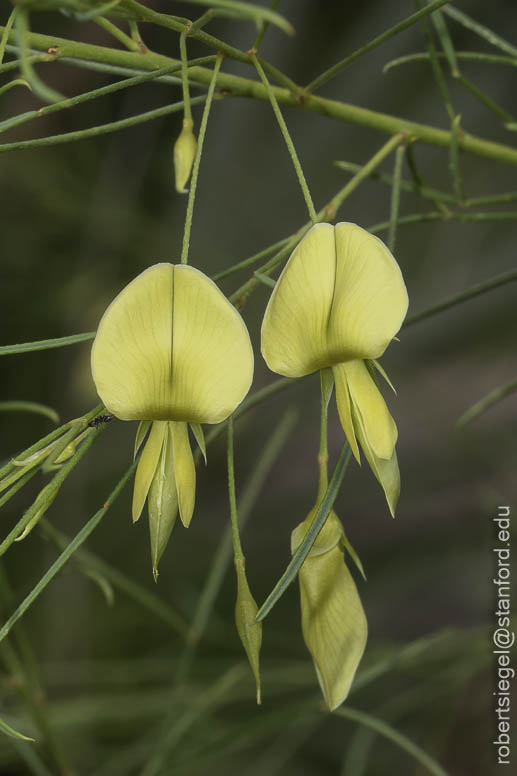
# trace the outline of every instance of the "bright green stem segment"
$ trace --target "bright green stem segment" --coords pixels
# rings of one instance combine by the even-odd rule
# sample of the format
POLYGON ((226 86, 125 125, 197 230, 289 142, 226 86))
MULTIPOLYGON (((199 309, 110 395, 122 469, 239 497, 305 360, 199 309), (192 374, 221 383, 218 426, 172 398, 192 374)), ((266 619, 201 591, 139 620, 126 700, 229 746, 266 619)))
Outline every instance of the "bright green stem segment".
POLYGON ((195 197, 201 157, 202 153, 208 118, 213 100, 218 75, 223 57, 219 54, 216 59, 208 92, 201 122, 196 155, 194 162, 188 199, 181 256, 181 263, 185 265, 188 261, 188 255, 195 197))
POLYGON ((180 46, 181 68, 182 85, 184 106, 184 120, 192 120, 192 117, 190 101, 190 94, 188 76, 188 65, 186 43, 187 32, 183 32, 180 36, 180 46))
POLYGON ((244 559, 240 538, 238 520, 235 485, 234 460, 233 429, 233 417, 230 417, 228 422, 227 443, 228 479, 231 526, 235 561, 243 561, 244 559))
POLYGON ((319 533, 323 527, 333 507, 351 456, 351 447, 345 442, 328 487, 324 496, 305 535, 303 540, 284 572, 257 614, 255 621, 259 622, 264 619, 285 592, 287 588, 294 580, 298 572, 309 553, 319 533))
POLYGON ((278 102, 269 82, 262 66, 256 55, 253 52, 250 57, 267 92, 271 105, 276 117, 294 166, 312 223, 316 223, 317 217, 311 195, 297 154, 284 119, 279 107, 278 102))

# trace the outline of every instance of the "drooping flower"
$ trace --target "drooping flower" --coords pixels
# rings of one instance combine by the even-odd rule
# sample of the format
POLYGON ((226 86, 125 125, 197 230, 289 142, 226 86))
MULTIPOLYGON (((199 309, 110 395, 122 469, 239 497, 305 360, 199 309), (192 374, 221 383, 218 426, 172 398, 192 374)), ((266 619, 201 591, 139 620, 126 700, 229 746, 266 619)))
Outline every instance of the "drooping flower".
POLYGON ((375 368, 385 376, 377 361, 401 327, 408 305, 407 291, 397 262, 381 240, 352 223, 339 223, 334 226, 325 223, 313 226, 295 249, 276 283, 265 313, 262 326, 262 354, 270 369, 288 377, 300 377, 328 367, 332 368, 336 386, 336 401, 342 426, 355 457, 360 462, 359 445, 384 490, 392 515, 398 498, 400 482, 396 452, 397 429, 373 376, 375 368))
POLYGON ((197 140, 193 131, 193 123, 192 119, 184 119, 183 123, 183 127, 174 145, 173 155, 175 175, 175 188, 178 193, 187 193, 186 185, 190 176, 197 150, 197 140))
POLYGON ((188 424, 202 445, 201 423, 215 424, 225 420, 241 402, 249 390, 253 374, 253 354, 248 332, 240 315, 213 282, 200 271, 190 266, 161 263, 147 269, 126 286, 108 307, 99 324, 91 355, 92 374, 99 395, 110 413, 123 420, 139 420, 135 449, 135 455, 147 436, 136 471, 133 499, 133 520, 137 521, 148 498, 153 569, 156 578, 158 562, 170 535, 178 508, 182 523, 188 527, 194 508, 196 475, 188 432, 188 424))
MULTIPOLYGON (((367 623, 355 583, 345 561, 345 548, 350 553, 362 572, 360 564, 345 536, 343 528, 335 513, 331 512, 298 573, 303 634, 306 645, 311 654, 324 698, 331 711, 337 708, 347 696, 366 644, 367 636, 367 623)), ((292 531, 291 547, 293 555, 301 543, 316 511, 316 506, 304 521, 292 531)))

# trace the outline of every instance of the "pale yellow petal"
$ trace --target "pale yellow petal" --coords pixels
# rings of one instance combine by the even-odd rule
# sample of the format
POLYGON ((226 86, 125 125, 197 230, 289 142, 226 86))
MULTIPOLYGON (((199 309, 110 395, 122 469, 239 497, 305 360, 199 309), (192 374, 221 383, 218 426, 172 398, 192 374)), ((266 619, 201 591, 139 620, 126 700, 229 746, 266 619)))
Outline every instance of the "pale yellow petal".
POLYGON ((175 143, 173 152, 175 176, 175 185, 177 193, 187 193, 186 185, 191 173, 197 149, 197 141, 193 131, 193 120, 185 119, 182 130, 175 143))
POLYGON ((332 363, 355 359, 376 359, 381 355, 400 328, 407 311, 408 303, 407 291, 397 262, 382 241, 354 223, 340 223, 335 226, 335 238, 337 257, 334 295, 328 329, 328 348, 332 355, 332 363))
POLYGON ((174 473, 181 521, 185 527, 189 526, 192 516, 195 502, 196 472, 188 435, 188 427, 186 423, 178 422, 169 422, 169 426, 172 442, 174 473))
POLYGON ((360 455, 351 412, 351 403, 345 368, 343 364, 336 364, 333 368, 334 377, 336 389, 336 402, 339 416, 343 430, 356 460, 360 465, 360 455))
POLYGON ((206 466, 207 460, 206 443, 202 426, 198 423, 191 423, 190 427, 193 433, 206 466))
POLYGON ((397 429, 395 423, 379 390, 363 361, 351 361, 341 365, 340 370, 345 373, 351 400, 352 414, 354 421, 359 418, 370 448, 376 457, 390 460, 397 440, 397 429))
POLYGON ((299 377, 330 365, 327 337, 327 329, 334 291, 336 265, 334 229, 330 224, 318 224, 311 228, 296 248, 289 259, 276 284, 266 309, 262 325, 261 346, 263 356, 271 371, 290 377, 299 377))
POLYGON ((92 374, 98 393, 108 410, 122 420, 160 420, 168 418, 170 404, 171 368, 171 334, 173 291, 173 266, 169 264, 157 264, 146 270, 125 287, 107 308, 99 324, 91 355, 92 374))
POLYGON ((162 423, 165 427, 165 434, 160 456, 148 495, 148 506, 153 576, 156 582, 158 575, 158 564, 167 544, 177 516, 178 506, 174 473, 172 437, 168 423, 162 423))
POLYGON ((342 550, 337 546, 325 554, 307 558, 300 569, 299 576, 303 636, 314 662, 318 678, 325 700, 330 710, 336 709, 347 697, 366 644, 367 634, 367 622, 354 581, 345 563, 342 550))
POLYGON ((151 421, 141 421, 138 426, 134 446, 134 456, 133 460, 135 460, 139 450, 151 425, 151 421))
POLYGON ((195 268, 185 265, 175 265, 174 272, 173 370, 174 411, 169 419, 201 423, 217 423, 227 418, 241 402, 248 392, 252 381, 254 360, 248 332, 241 316, 212 281, 195 268))
POLYGON ((133 521, 136 522, 140 516, 146 499, 157 467, 165 437, 167 423, 156 420, 152 425, 150 433, 139 460, 135 476, 132 510, 133 521))

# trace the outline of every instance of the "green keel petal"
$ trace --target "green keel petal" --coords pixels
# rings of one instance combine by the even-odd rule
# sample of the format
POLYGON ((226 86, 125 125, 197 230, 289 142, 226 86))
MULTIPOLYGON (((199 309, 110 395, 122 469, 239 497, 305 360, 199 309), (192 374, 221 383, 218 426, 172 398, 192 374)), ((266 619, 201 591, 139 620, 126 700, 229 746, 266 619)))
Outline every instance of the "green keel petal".
POLYGON ((167 544, 177 516, 178 506, 173 460, 173 441, 170 427, 172 424, 164 423, 165 431, 158 464, 151 485, 148 498, 148 507, 153 575, 156 582, 158 575, 158 564, 167 544))
POLYGON ((360 455, 357 441, 352 417, 351 402, 344 364, 338 364, 333 367, 333 371, 336 389, 336 402, 339 416, 343 430, 356 460, 360 464, 360 455))
POLYGON ((351 401, 352 414, 354 421, 359 418, 370 448, 377 458, 391 459, 397 439, 397 429, 395 423, 379 390, 363 361, 352 361, 343 364, 341 368, 345 374, 351 401))
POLYGON ((135 478, 132 509, 133 523, 139 519, 153 479, 159 460, 165 438, 167 423, 158 421, 152 424, 150 433, 138 463, 135 478))

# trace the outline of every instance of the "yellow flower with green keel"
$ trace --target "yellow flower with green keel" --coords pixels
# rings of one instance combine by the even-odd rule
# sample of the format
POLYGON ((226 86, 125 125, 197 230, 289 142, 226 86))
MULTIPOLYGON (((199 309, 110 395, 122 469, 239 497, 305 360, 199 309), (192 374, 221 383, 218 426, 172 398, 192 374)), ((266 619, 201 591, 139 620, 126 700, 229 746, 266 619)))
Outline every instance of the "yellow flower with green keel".
POLYGON ((156 580, 158 563, 168 541, 178 509, 183 526, 188 526, 194 509, 196 476, 188 432, 190 426, 204 454, 202 423, 216 424, 226 419, 242 401, 249 390, 253 374, 253 354, 247 329, 240 315, 213 282, 200 271, 190 266, 159 263, 147 269, 126 286, 105 311, 98 328, 91 355, 92 374, 98 393, 108 410, 120 420, 140 420, 135 446, 135 454, 145 441, 135 476, 133 500, 133 520, 138 521, 147 498, 149 513, 153 572, 156 580))
POLYGON ((355 457, 360 462, 359 445, 385 493, 390 510, 393 515, 401 486, 396 453, 397 429, 373 376, 375 369, 387 377, 377 361, 401 327, 408 305, 407 291, 397 262, 382 241, 355 224, 342 222, 334 226, 323 222, 312 227, 293 252, 275 286, 265 313, 262 326, 262 354, 270 369, 287 377, 300 377, 328 367, 332 367, 336 388, 336 401, 342 426, 355 457))

